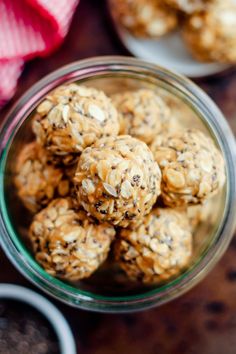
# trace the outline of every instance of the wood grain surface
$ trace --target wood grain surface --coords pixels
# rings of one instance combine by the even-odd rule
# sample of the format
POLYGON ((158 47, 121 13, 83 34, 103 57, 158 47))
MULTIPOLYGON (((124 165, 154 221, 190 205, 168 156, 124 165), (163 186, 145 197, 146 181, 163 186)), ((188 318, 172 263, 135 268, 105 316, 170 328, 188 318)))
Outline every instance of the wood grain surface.
MULTIPOLYGON (((236 354, 236 237, 222 259, 210 274, 199 285, 180 298, 159 308, 152 309, 141 313, 122 315, 110 315, 93 313, 77 310, 53 301, 62 311, 68 320, 71 326, 76 339, 78 353, 91 354, 236 354)), ((27 89, 38 80, 53 70, 78 59, 101 55, 129 55, 121 45, 112 31, 107 18, 104 0, 82 0, 77 10, 69 33, 62 47, 50 57, 33 60, 27 64, 21 77, 15 97, 0 113, 1 120, 17 98, 27 89)), ((236 132, 236 71, 232 71, 219 76, 197 82, 212 98, 219 106, 227 118, 235 134, 236 132)), ((8 282, 20 284, 33 288, 31 284, 20 275, 0 250, 0 282, 8 282)))

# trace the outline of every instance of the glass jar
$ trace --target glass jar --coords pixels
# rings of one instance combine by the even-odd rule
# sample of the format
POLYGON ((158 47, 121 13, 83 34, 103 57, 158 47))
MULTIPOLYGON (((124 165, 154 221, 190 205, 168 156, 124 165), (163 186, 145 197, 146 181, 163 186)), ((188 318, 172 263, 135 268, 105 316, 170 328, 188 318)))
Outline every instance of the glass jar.
POLYGON ((209 272, 225 251, 232 237, 236 220, 236 147, 234 137, 226 121, 216 106, 204 92, 189 80, 183 77, 159 67, 136 59, 123 57, 98 57, 73 63, 54 72, 37 83, 21 97, 6 118, 0 133, 1 151, 1 159, 0 163, 1 173, 0 195, 1 215, 0 221, 1 233, 1 245, 9 258, 22 274, 47 293, 64 302, 79 308, 103 312, 123 312, 141 310, 156 305, 160 305, 177 297, 185 292, 196 284, 209 272), (188 118, 182 124, 199 127, 213 138, 224 156, 226 168, 226 183, 223 191, 215 197, 211 213, 211 219, 201 225, 194 236, 194 253, 192 262, 189 267, 176 277, 163 284, 148 286, 132 285, 124 280, 118 269, 114 266, 110 268, 105 265, 90 280, 73 283, 67 283, 47 274, 35 260, 27 245, 26 230, 29 220, 27 213, 20 208, 14 189, 12 169, 14 165, 15 156, 24 144, 32 139, 30 124, 30 117, 36 107, 46 94, 59 85, 67 82, 74 82, 103 89, 108 94, 130 89, 149 88, 158 91, 160 95, 176 108, 177 115, 179 105, 186 112, 183 116, 188 118))

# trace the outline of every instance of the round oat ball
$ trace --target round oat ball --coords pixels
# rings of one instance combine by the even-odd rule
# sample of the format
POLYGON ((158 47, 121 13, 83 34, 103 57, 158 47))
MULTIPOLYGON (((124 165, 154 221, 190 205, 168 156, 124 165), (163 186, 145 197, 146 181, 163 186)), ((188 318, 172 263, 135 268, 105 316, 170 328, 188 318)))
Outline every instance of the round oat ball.
POLYGON ((150 150, 146 144, 138 140, 127 135, 122 136, 105 138, 98 141, 91 147, 85 149, 81 155, 74 180, 78 200, 84 209, 99 220, 107 221, 115 225, 126 227, 131 224, 141 222, 144 215, 150 211, 160 192, 161 173, 157 163, 156 163, 150 150))
POLYGON ((189 49, 195 58, 201 61, 211 62, 214 61, 224 63, 236 63, 236 35, 235 31, 236 25, 236 4, 231 1, 225 1, 213 6, 213 5, 204 11, 198 12, 187 18, 183 30, 183 35, 186 43, 189 49))
POLYGON ((158 208, 153 210, 150 214, 146 216, 143 222, 138 228, 133 230, 128 229, 122 229, 114 245, 114 255, 116 260, 124 271, 125 271, 129 278, 135 281, 141 281, 145 283, 156 283, 167 279, 177 274, 185 267, 189 264, 192 253, 192 236, 186 214, 172 209, 162 209, 158 208))
POLYGON ((29 233, 36 259, 50 275, 69 280, 79 280, 90 276, 103 262, 106 258, 110 249, 110 245, 115 235, 115 231, 113 227, 105 223, 101 224, 93 220, 89 219, 84 211, 74 209, 71 199, 67 198, 55 199, 44 209, 35 216, 30 228, 29 233))
POLYGON ((171 134, 176 133, 176 132, 187 128, 190 126, 195 128, 195 124, 199 124, 199 119, 196 119, 196 113, 179 98, 174 96, 167 93, 163 98, 163 99, 165 103, 168 107, 170 111, 170 118, 168 122, 167 129, 161 133, 164 134, 171 134))
POLYGON ((128 134, 147 143, 147 144, 151 143, 155 136, 165 129, 170 119, 170 112, 167 105, 164 102, 153 90, 145 89, 141 89, 136 91, 130 91, 116 94, 112 96, 112 101, 116 108, 117 108, 120 125, 120 134, 128 134))
POLYGON ((215 198, 210 198, 212 199, 207 200, 202 204, 188 206, 186 210, 189 221, 193 231, 200 225, 204 223, 207 223, 208 227, 211 225, 213 225, 214 221, 216 218, 215 208, 214 204, 216 203, 215 198))
POLYGON ((171 7, 173 7, 188 14, 202 10, 206 9, 208 5, 215 4, 216 4, 223 1, 221 0, 164 0, 165 3, 171 7))
POLYGON ((138 37, 145 37, 158 38, 168 33, 177 27, 178 22, 178 18, 177 14, 175 10, 166 6, 162 0, 110 0, 112 13, 114 18, 122 25, 133 34, 138 37))
POLYGON ((24 146, 17 157, 16 161, 15 176, 14 181, 17 188, 17 192, 19 197, 27 209, 34 213, 46 206, 55 196, 59 196, 63 197, 68 195, 72 184, 61 168, 57 168, 49 163, 47 153, 42 147, 35 142, 33 142, 24 146))
POLYGON ((96 89, 74 84, 60 86, 47 96, 41 104, 37 107, 36 114, 33 121, 33 130, 36 135, 38 142, 43 145, 52 156, 52 161, 59 163, 61 162, 66 165, 75 163, 82 151, 87 147, 91 145, 98 139, 104 136, 118 135, 119 129, 118 116, 116 110, 108 97, 103 92, 96 89))
POLYGON ((162 181, 161 188, 163 200, 165 204, 171 207, 181 206, 201 203, 205 200, 218 193, 224 184, 225 180, 225 173, 223 157, 220 152, 216 147, 212 139, 200 131, 195 129, 189 129, 170 135, 157 137, 151 147, 152 152, 162 171, 162 181))

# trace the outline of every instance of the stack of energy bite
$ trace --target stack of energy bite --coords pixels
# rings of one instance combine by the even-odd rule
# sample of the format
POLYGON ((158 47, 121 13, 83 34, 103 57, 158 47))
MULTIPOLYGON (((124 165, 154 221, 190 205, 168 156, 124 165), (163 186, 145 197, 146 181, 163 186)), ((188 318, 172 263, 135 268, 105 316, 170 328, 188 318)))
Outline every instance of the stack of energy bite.
POLYGON ((188 266, 192 255, 194 229, 204 217, 204 203, 221 190, 225 181, 224 161, 213 140, 198 130, 184 128, 177 120, 173 112, 157 92, 147 89, 118 93, 109 98, 105 93, 96 89, 74 84, 69 84, 58 87, 46 97, 37 108, 32 120, 32 127, 36 139, 21 150, 17 158, 15 177, 15 183, 20 200, 32 214, 32 222, 29 228, 29 234, 36 260, 53 276, 72 281, 87 278, 97 270, 110 254, 131 280, 147 283, 157 283, 172 277, 188 266))
POLYGON ((181 32, 186 45, 194 57, 198 60, 205 62, 236 63, 236 4, 235 0, 110 0, 113 17, 124 27, 134 35, 143 38, 159 38, 176 29, 181 28, 181 32))

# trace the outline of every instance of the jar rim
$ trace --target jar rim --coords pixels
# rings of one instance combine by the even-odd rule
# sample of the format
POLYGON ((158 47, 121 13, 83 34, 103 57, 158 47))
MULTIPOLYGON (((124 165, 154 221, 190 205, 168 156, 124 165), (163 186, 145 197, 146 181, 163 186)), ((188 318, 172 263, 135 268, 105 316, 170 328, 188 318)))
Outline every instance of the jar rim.
POLYGON ((188 79, 155 65, 141 60, 128 57, 112 57, 97 57, 76 62, 58 69, 41 80, 30 88, 19 100, 6 117, 5 121, 0 133, 0 162, 1 178, 0 204, 1 210, 0 223, 2 231, 1 245, 10 259, 20 271, 38 286, 49 294, 65 302, 78 307, 100 311, 113 312, 130 311, 152 306, 158 301, 159 305, 178 296, 199 282, 212 268, 224 252, 229 243, 232 236, 236 221, 234 216, 236 212, 236 147, 234 137, 226 121, 220 111, 208 96, 198 87, 188 79), (155 77, 175 87, 192 105, 198 112, 214 135, 224 155, 226 163, 227 182, 224 214, 212 242, 199 260, 190 268, 173 280, 162 286, 138 295, 120 296, 106 296, 100 295, 73 287, 56 278, 51 276, 42 269, 29 253, 24 248, 20 242, 8 216, 4 195, 4 173, 8 150, 14 137, 20 126, 39 102, 49 91, 63 83, 80 80, 97 75, 114 75, 122 70, 127 73, 146 79, 155 77))

